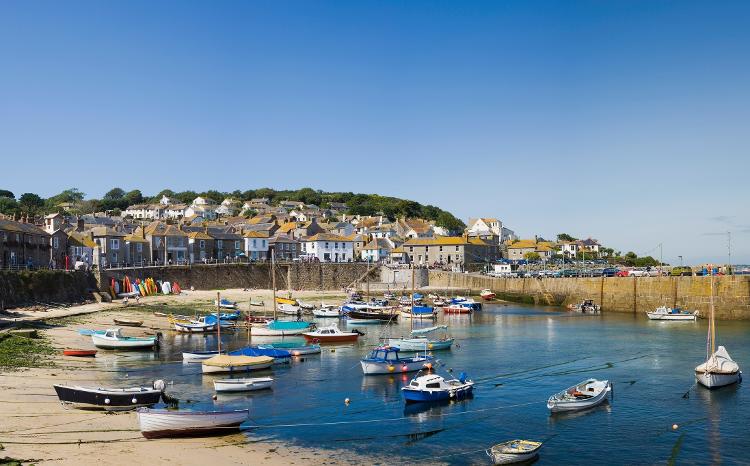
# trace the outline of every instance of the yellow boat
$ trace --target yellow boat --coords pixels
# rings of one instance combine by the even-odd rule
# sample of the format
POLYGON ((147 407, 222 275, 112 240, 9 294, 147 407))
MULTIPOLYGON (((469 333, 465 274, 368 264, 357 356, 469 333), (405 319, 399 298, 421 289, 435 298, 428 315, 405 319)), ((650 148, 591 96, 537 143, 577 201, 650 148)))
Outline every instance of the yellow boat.
POLYGON ((274 358, 269 356, 246 356, 242 355, 234 356, 221 354, 203 361, 202 366, 202 373, 237 372, 244 372, 253 370, 257 370, 269 368, 274 363, 274 358))
POLYGON ((285 298, 277 297, 276 300, 277 304, 288 304, 294 306, 298 305, 298 303, 296 299, 289 298, 285 298))

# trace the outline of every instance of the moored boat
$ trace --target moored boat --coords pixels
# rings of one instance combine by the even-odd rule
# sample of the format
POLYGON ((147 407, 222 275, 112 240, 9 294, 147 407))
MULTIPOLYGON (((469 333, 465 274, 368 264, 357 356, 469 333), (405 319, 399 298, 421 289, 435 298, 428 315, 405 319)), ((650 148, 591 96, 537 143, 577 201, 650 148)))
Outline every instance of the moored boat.
POLYGON ((327 305, 323 304, 320 308, 316 308, 312 310, 313 316, 320 318, 336 318, 340 316, 340 313, 338 307, 333 305, 327 305))
POLYGON ((260 336, 283 336, 300 335, 311 328, 312 323, 301 321, 287 321, 273 320, 264 325, 253 325, 250 330, 251 335, 260 336))
POLYGON ((348 318, 351 323, 367 323, 374 321, 381 323, 396 323, 398 319, 399 314, 394 312, 386 312, 371 310, 353 310, 348 313, 348 318), (366 322, 355 322, 358 321, 368 321, 366 322))
POLYGON ((196 322, 185 323, 179 322, 174 322, 174 327, 176 331, 183 333, 203 333, 215 331, 216 325, 203 322, 196 322))
POLYGON ((380 346, 371 351, 371 353, 360 361, 364 375, 372 375, 413 372, 426 368, 430 368, 431 364, 434 359, 430 356, 423 356, 417 355, 413 357, 405 358, 400 358, 399 353, 400 349, 396 347, 380 346))
POLYGON ((138 408, 137 413, 140 430, 143 436, 148 439, 165 437, 194 436, 212 434, 224 434, 239 430, 239 426, 249 418, 249 410, 217 411, 178 411, 158 409, 138 408))
POLYGON ((590 299, 586 299, 579 303, 569 305, 568 307, 571 311, 585 313, 598 313, 601 309, 600 305, 594 303, 594 301, 590 299))
POLYGON ((94 357, 98 350, 75 349, 71 348, 67 348, 63 350, 63 355, 67 356, 82 357, 94 357))
POLYGON ((143 321, 128 319, 118 318, 114 318, 113 321, 116 325, 125 326, 136 327, 140 327, 143 325, 143 321))
POLYGON ((473 390, 474 382, 466 379, 466 375, 463 372, 458 379, 445 380, 442 376, 435 374, 428 374, 416 377, 406 386, 402 387, 402 394, 406 402, 425 402, 438 401, 450 399, 461 399, 470 396, 473 390))
POLYGON ((183 361, 199 361, 212 358, 220 353, 217 351, 196 351, 192 352, 182 352, 183 361))
POLYGON ((443 312, 447 314, 470 314, 473 312, 473 308, 469 305, 457 304, 452 304, 447 306, 443 307, 443 312))
POLYGON ((292 305, 287 303, 281 303, 277 305, 278 312, 287 315, 297 315, 301 313, 301 307, 296 305, 292 305))
POLYGON ((321 348, 319 344, 299 344, 291 342, 279 342, 275 343, 259 345, 257 346, 260 348, 281 349, 289 352, 292 356, 296 356, 321 353, 321 348))
POLYGON ((339 329, 336 324, 320 327, 319 327, 314 331, 302 333, 306 340, 318 342, 322 343, 335 342, 355 341, 360 337, 360 332, 355 331, 353 332, 345 332, 339 329))
POLYGON ((273 358, 275 364, 286 364, 290 363, 292 354, 287 350, 272 348, 263 348, 259 346, 249 346, 235 350, 228 353, 231 356, 250 356, 252 357, 265 356, 273 358))
POLYGON ((214 306, 217 306, 223 309, 236 309, 237 307, 237 302, 233 302, 223 298, 220 300, 214 300, 214 306))
POLYGON ((214 380, 214 388, 216 392, 223 393, 242 392, 253 391, 271 388, 273 383, 273 378, 269 377, 263 377, 259 378, 248 378, 226 379, 214 380))
POLYGON ((230 373, 266 369, 272 366, 275 358, 267 356, 243 356, 239 355, 235 356, 220 354, 207 359, 202 362, 202 373, 217 373, 226 372, 230 373))
POLYGON ((406 319, 415 319, 419 320, 426 319, 433 319, 437 317, 438 313, 436 309, 432 307, 420 305, 416 305, 411 307, 402 308, 400 312, 401 316, 406 319))
POLYGON ((652 312, 647 312, 647 315, 650 320, 682 321, 696 321, 697 317, 697 311, 691 313, 689 311, 678 308, 669 308, 665 306, 661 306, 652 312))
POLYGON ((411 330, 411 336, 399 338, 389 338, 387 343, 391 346, 396 346, 402 351, 414 351, 421 352, 441 350, 445 350, 450 349, 454 341, 454 339, 447 336, 447 331, 448 327, 444 325, 415 330, 411 330), (439 338, 428 338, 427 335, 444 329, 445 335, 439 338))
POLYGON ((495 445, 485 452, 491 459, 494 465, 498 465, 511 464, 529 461, 533 459, 538 455, 539 451, 543 444, 540 442, 525 440, 512 440, 495 445))
POLYGON ((495 299, 496 295, 495 293, 488 289, 483 289, 480 293, 480 297, 485 300, 489 301, 495 299))
POLYGON ((163 381, 157 379, 151 387, 112 388, 71 386, 59 384, 53 386, 61 403, 83 408, 98 408, 112 411, 133 409, 138 407, 154 405, 160 401, 165 385, 163 381))
POLYGON ((94 332, 91 336, 93 344, 98 348, 107 349, 144 349, 153 348, 157 343, 157 337, 132 337, 124 336, 120 328, 114 328, 106 330, 103 334, 94 332))
POLYGON ((548 399, 547 406, 552 412, 573 411, 587 409, 598 405, 607 400, 607 394, 611 392, 611 383, 607 380, 588 379, 552 396, 548 399))

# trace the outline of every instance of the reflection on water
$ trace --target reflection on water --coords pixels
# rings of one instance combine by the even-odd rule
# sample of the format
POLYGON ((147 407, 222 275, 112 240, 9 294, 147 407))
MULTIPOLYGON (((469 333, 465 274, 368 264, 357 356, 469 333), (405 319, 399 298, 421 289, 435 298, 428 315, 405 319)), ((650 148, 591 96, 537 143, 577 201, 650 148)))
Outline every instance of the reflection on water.
MULTIPOLYGON (((249 408, 256 427, 245 435, 291 441, 303 446, 349 448, 356 453, 383 453, 384 441, 393 453, 419 463, 430 457, 482 449, 511 438, 526 438, 545 441, 539 464, 601 464, 604 457, 610 464, 649 464, 673 461, 677 464, 743 463, 750 444, 746 419, 750 418, 750 405, 741 384, 712 391, 694 387, 689 398, 681 397, 694 381, 693 368, 704 359, 706 323, 655 323, 631 314, 589 316, 540 307, 486 305, 484 310, 469 316, 459 315, 441 316, 438 321, 414 321, 416 328, 446 323, 456 341, 452 350, 437 353, 441 374, 464 372, 476 382, 474 398, 434 405, 404 404, 400 390, 414 374, 363 377, 359 361, 382 337, 407 335, 412 325, 407 319, 392 326, 373 325, 360 327, 368 334, 355 343, 323 346, 321 354, 295 357, 291 364, 244 376, 273 376, 273 390, 214 397, 213 381, 222 375, 201 375, 200 364, 182 364, 181 351, 216 350, 217 335, 187 335, 166 333, 159 353, 106 353, 96 360, 103 369, 115 371, 118 379, 128 384, 149 383, 158 377, 172 383, 167 390, 182 401, 180 406, 199 409, 249 408), (584 412, 550 415, 546 407, 547 397, 589 377, 608 379, 614 384, 614 400, 584 412)), ((750 349, 747 345, 748 323, 718 323, 719 340, 742 366, 750 363, 750 349)), ((223 348, 234 349, 247 345, 247 332, 221 333, 223 348)), ((455 464, 486 463, 483 452, 443 458, 455 464)), ((281 341, 278 337, 251 337, 253 345, 281 341)), ((282 340, 303 343, 299 336, 282 340)))

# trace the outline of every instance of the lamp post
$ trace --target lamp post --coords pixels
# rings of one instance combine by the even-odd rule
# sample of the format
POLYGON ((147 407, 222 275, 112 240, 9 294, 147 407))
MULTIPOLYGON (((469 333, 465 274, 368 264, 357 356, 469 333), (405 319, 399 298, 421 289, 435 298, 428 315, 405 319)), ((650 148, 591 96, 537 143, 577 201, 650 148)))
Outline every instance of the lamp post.
POLYGON ((680 255, 678 257, 680 261, 680 267, 684 266, 683 265, 683 257, 684 256, 680 255))

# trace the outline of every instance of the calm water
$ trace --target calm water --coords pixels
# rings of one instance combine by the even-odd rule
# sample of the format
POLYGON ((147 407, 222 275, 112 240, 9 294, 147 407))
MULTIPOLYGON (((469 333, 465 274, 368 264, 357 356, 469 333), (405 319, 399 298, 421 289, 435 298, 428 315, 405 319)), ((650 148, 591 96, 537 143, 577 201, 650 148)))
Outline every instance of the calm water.
MULTIPOLYGON (((287 366, 254 374, 274 376, 274 390, 242 395, 223 396, 212 402, 214 376, 202 376, 199 364, 182 364, 180 351, 192 349, 215 349, 216 337, 168 335, 159 355, 160 365, 150 353, 119 358, 116 367, 122 379, 127 371, 131 383, 162 378, 175 384, 168 389, 181 400, 197 400, 183 406, 197 409, 250 408, 253 423, 261 426, 245 433, 252 439, 272 438, 306 446, 344 448, 360 453, 398 454, 411 463, 428 463, 437 459, 455 464, 488 464, 483 448, 507 439, 524 438, 545 441, 538 464, 665 464, 673 460, 678 464, 748 464, 750 408, 746 386, 738 385, 713 391, 693 386, 688 399, 682 396, 693 384, 693 369, 705 356, 706 323, 650 322, 643 316, 615 314, 589 316, 536 307, 490 305, 472 316, 449 316, 439 321, 448 323, 457 342, 452 350, 435 354, 444 365, 441 373, 466 371, 477 383, 473 399, 436 406, 412 405, 407 411, 398 389, 409 381, 409 376, 363 376, 358 361, 374 345, 385 326, 356 326, 368 334, 355 345, 326 346, 320 355, 307 356, 287 366), (572 415, 550 415, 544 403, 549 396, 590 376, 614 382, 613 398, 608 405, 572 415), (347 408, 343 400, 348 397, 352 402, 347 408)), ((718 339, 743 368, 750 367, 750 346, 746 343, 750 324, 719 322, 718 339)), ((222 334, 224 343, 233 349, 246 343, 245 333, 237 335, 222 334)), ((392 336, 409 333, 408 320, 391 328, 392 336)))

